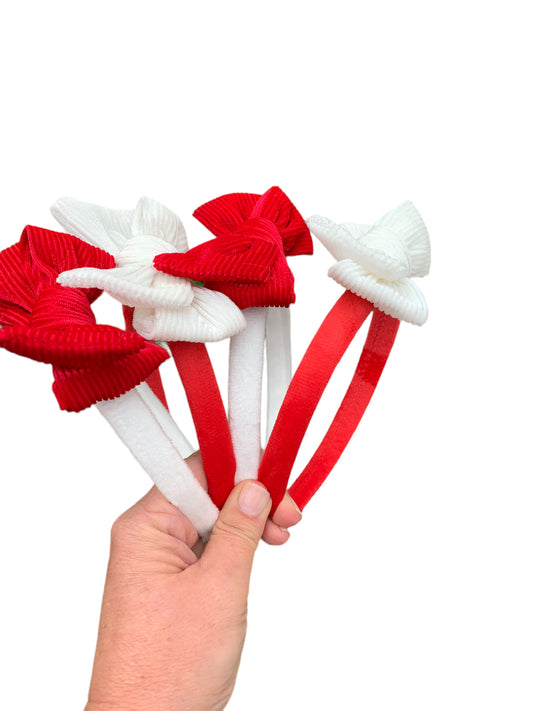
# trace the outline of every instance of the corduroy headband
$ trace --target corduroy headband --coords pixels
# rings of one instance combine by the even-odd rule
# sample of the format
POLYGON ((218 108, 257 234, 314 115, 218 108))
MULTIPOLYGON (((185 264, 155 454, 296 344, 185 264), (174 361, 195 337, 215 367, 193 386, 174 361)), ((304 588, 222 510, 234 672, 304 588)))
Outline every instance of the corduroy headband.
POLYGON ((344 398, 321 444, 289 491, 301 510, 331 471, 354 432, 370 400, 393 345, 400 319, 421 325, 428 316, 424 298, 411 278, 427 275, 430 261, 429 238, 421 218, 412 203, 405 203, 372 226, 337 224, 321 216, 305 220, 282 190, 274 186, 264 194, 234 193, 207 202, 193 213, 216 237, 189 250, 183 224, 171 211, 147 197, 140 200, 134 210, 113 210, 66 198, 59 200, 51 210, 68 234, 27 226, 19 242, 0 253, 0 345, 11 351, 53 365, 54 391, 61 408, 77 411, 95 404, 165 496, 186 514, 202 536, 207 537, 233 485, 244 478, 259 478, 271 492, 274 510, 285 493, 299 448, 317 405, 339 361, 366 318, 373 314, 362 354, 344 398), (312 254, 312 232, 338 260, 328 274, 346 289, 318 329, 292 379, 289 308, 295 299, 294 279, 286 257, 312 254), (158 367, 171 353, 187 394, 208 485, 208 493, 199 485, 183 458, 193 450, 170 414, 158 367), (205 343, 231 338, 227 414, 205 343), (124 304, 125 330, 96 323, 90 305, 104 291, 124 304), (267 437, 261 459, 261 389, 265 343, 268 369, 267 437))

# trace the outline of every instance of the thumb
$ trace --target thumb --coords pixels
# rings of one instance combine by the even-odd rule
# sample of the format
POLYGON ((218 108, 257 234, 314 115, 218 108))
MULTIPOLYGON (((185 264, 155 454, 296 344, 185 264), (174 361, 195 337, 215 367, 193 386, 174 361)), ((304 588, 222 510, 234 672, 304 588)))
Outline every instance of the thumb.
POLYGON ((202 567, 209 568, 215 573, 217 569, 225 578, 232 577, 232 584, 242 584, 248 586, 254 555, 268 518, 272 503, 269 493, 263 485, 254 480, 246 480, 241 482, 233 489, 221 511, 205 549, 200 560, 202 567))

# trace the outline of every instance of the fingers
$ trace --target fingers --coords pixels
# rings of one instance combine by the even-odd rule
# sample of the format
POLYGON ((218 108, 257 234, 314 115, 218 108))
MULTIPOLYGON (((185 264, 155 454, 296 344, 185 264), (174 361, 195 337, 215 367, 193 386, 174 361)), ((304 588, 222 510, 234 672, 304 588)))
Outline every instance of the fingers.
MULTIPOLYGON (((158 514, 160 526, 173 536, 187 543, 198 557, 202 554, 203 543, 198 539, 198 535, 186 517, 167 500, 154 486, 136 505, 133 510, 143 510, 147 513, 158 514)), ((268 518, 263 531, 262 538, 269 545, 278 546, 287 542, 291 536, 288 529, 300 522, 302 518, 302 514, 292 499, 287 493, 270 519, 268 518)), ((194 468, 199 468, 201 473, 201 461, 198 452, 187 460, 192 463, 194 468)))
POLYGON ((293 526, 300 522, 302 518, 302 513, 298 508, 293 500, 287 492, 272 516, 272 521, 283 528, 288 528, 293 526))
POLYGON ((285 496, 271 518, 267 522, 263 535, 263 540, 270 545, 281 545, 287 542, 291 536, 287 529, 297 524, 302 519, 302 514, 288 493, 285 496))
POLYGON ((209 568, 233 580, 234 584, 240 584, 247 590, 254 555, 259 541, 262 537, 271 507, 271 499, 266 487, 254 480, 245 480, 234 488, 221 511, 210 538, 199 562, 203 568, 209 568))

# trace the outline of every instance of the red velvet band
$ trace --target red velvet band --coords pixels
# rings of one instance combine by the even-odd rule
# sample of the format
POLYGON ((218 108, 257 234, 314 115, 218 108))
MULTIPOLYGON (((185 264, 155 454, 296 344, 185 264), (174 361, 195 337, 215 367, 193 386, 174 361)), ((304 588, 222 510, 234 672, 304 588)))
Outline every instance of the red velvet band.
POLYGON ((323 483, 339 459, 354 433, 370 401, 394 343, 400 321, 375 309, 364 347, 354 376, 330 427, 316 451, 302 472, 289 489, 289 493, 301 511, 323 483))
POLYGON ((214 371, 205 344, 188 342, 171 342, 169 346, 183 384, 198 438, 198 442, 208 486, 208 492, 216 506, 222 507, 233 487, 236 467, 228 421, 214 371))
MULTIPOLYGON (((335 369, 355 335, 373 308, 371 303, 346 290, 327 315, 308 348, 291 382, 266 448, 259 472, 259 478, 271 493, 274 511, 285 494, 293 466, 304 436, 319 401, 335 369)), ((354 378, 326 436, 302 474, 302 479, 291 487, 291 494, 296 495, 298 507, 302 508, 316 491, 332 469, 352 435, 372 395, 393 343, 399 322, 375 310, 373 319, 354 378)))
POLYGON ((267 444, 259 470, 259 478, 271 493, 274 507, 278 505, 285 493, 292 468, 304 436, 319 401, 336 367, 352 340, 372 309, 372 304, 347 291, 338 300, 324 320, 311 342, 291 382, 267 444))

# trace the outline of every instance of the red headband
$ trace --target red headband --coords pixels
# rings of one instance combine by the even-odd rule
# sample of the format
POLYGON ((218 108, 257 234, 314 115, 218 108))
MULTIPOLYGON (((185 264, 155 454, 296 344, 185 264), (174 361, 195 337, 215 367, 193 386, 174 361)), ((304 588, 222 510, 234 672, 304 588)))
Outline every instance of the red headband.
POLYGON ((339 261, 329 269, 329 275, 347 289, 329 313, 313 339, 291 383, 268 444, 260 467, 259 478, 270 490, 275 508, 285 492, 296 456, 314 411, 333 372, 351 341, 371 311, 373 315, 366 341, 352 381, 327 433, 308 464, 289 490, 296 504, 302 509, 327 477, 354 433, 372 396, 394 343, 400 319, 421 325, 427 317, 427 308, 423 296, 410 277, 428 274, 430 259, 429 236, 420 215, 411 203, 407 202, 388 213, 375 225, 336 224, 326 218, 314 217, 307 221, 314 233, 339 261))
MULTIPOLYGON (((182 254, 159 255, 154 261, 156 268, 172 275, 201 281, 208 287, 229 296, 241 309, 246 309, 247 329, 232 338, 230 353, 229 416, 237 467, 236 480, 257 475, 261 448, 260 417, 261 378, 267 313, 262 307, 287 307, 295 300, 293 276, 285 256, 313 253, 312 239, 307 225, 294 205, 280 188, 274 187, 263 194, 236 193, 222 196, 202 205, 193 215, 218 237, 182 254)), ((269 350, 269 381, 275 382, 275 387, 269 388, 269 400, 274 400, 270 393, 285 392, 286 366, 278 359, 278 371, 271 366, 275 359, 269 350)), ((287 333, 289 326, 287 316, 272 330, 290 351, 287 333)), ((192 408, 202 394, 198 393, 188 400, 192 408)), ((225 429, 227 424, 219 419, 219 428, 225 429)), ((189 381, 194 383, 193 372, 188 372, 189 381)), ((269 402, 271 409, 280 407, 269 402)))
POLYGON ((369 314, 373 311, 372 320, 363 351, 350 386, 327 433, 310 461, 288 491, 301 511, 326 478, 338 460, 356 429, 376 387, 393 344, 400 322, 372 308, 372 304, 347 291, 341 296, 320 327, 308 348, 292 380, 267 445, 259 470, 259 478, 271 492, 274 509, 278 506, 286 491, 292 469, 304 436, 319 401, 335 369, 349 345, 369 314))

